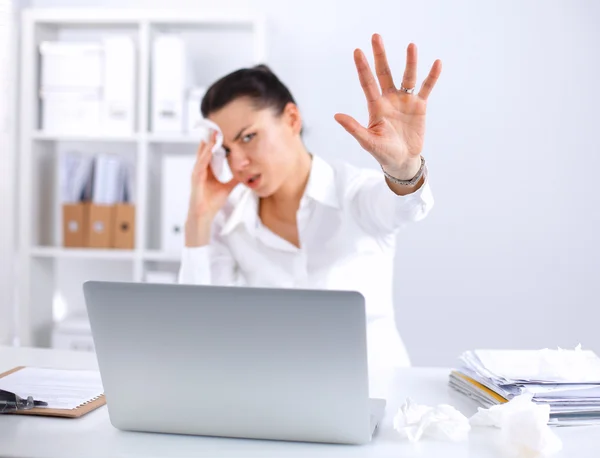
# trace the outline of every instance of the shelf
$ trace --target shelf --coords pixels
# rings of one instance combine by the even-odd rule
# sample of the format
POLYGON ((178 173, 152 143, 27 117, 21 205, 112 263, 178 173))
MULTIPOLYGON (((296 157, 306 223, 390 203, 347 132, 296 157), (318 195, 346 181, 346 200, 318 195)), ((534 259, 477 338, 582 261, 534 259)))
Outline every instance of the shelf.
POLYGON ((181 256, 175 253, 164 252, 159 250, 148 250, 143 253, 143 260, 147 261, 168 262, 179 263, 181 259, 181 256))
POLYGON ((220 12, 204 12, 197 9, 190 9, 177 11, 172 8, 164 9, 145 8, 141 9, 105 8, 97 8, 93 9, 75 7, 77 8, 35 8, 24 11, 24 16, 30 21, 44 24, 73 25, 138 25, 146 23, 163 24, 181 24, 198 26, 198 24, 219 25, 250 25, 255 26, 264 22, 264 16, 256 14, 250 10, 234 12, 230 11, 220 12))
POLYGON ((134 260, 135 250, 103 249, 81 248, 49 247, 38 246, 31 248, 30 253, 32 257, 40 258, 71 259, 84 259, 107 260, 134 260))
POLYGON ((176 134, 177 133, 172 134, 160 133, 161 134, 148 133, 147 139, 149 143, 172 143, 182 144, 199 145, 201 139, 196 136, 192 136, 184 133, 176 134))
MULTIPOLYGON (((112 260, 133 260, 135 256, 135 250, 105 249, 81 248, 49 247, 51 246, 37 246, 31 248, 30 253, 32 257, 39 258, 58 258, 81 259, 112 260)), ((147 250, 143 252, 142 256, 145 261, 170 262, 179 263, 182 257, 176 253, 165 252, 158 250, 147 250)))
POLYGON ((88 133, 78 134, 50 133, 39 131, 35 131, 32 135, 33 139, 39 141, 47 141, 52 142, 56 141, 71 142, 129 142, 136 142, 141 139, 145 139, 150 143, 169 143, 197 145, 200 143, 200 138, 182 133, 175 133, 171 134, 165 133, 155 134, 151 133, 139 135, 141 134, 117 135, 88 133))
POLYGON ((150 128, 153 103, 152 55, 156 37, 162 34, 178 34, 185 40, 187 56, 194 69, 190 83, 194 87, 205 87, 233 69, 266 61, 266 17, 247 11, 181 9, 63 8, 33 8, 23 12, 19 52, 20 67, 18 71, 20 111, 18 120, 19 168, 19 188, 18 225, 20 230, 18 296, 20 301, 14 322, 19 324, 11 331, 23 346, 50 346, 49 330, 56 315, 86 310, 79 284, 88 279, 139 282, 163 272, 175 273, 181 261, 180 251, 166 252, 160 248, 160 219, 163 214, 161 194, 164 177, 161 162, 164 157, 195 155, 203 134, 193 131, 169 132, 153 132, 150 128), (51 132, 52 126, 39 123, 43 116, 41 101, 39 43, 43 41, 95 42, 112 34, 126 35, 135 41, 135 124, 131 125, 135 132, 111 133, 100 125, 79 130, 73 127, 65 133, 57 129, 68 129, 71 124, 60 124, 51 132), (135 249, 129 250, 61 247, 61 159, 71 151, 84 155, 114 154, 134 164, 136 213, 135 249))
POLYGON ((52 141, 85 142, 137 142, 139 138, 138 134, 121 135, 99 134, 72 134, 50 133, 41 131, 37 131, 32 134, 32 139, 40 141, 52 141))

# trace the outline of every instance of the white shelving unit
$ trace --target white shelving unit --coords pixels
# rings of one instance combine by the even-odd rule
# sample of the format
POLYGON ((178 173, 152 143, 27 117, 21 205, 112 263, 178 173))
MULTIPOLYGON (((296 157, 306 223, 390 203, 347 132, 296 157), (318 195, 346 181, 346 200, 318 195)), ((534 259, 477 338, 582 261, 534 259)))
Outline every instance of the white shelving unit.
POLYGON ((240 14, 174 10, 38 9, 24 10, 22 22, 20 78, 21 82, 20 103, 19 174, 19 232, 18 325, 17 334, 21 345, 50 346, 53 325, 66 310, 81 314, 84 307, 81 285, 85 280, 143 281, 146 271, 158 268, 176 271, 180 259, 176 254, 162 252, 160 245, 160 161, 163 154, 196 154, 197 140, 184 134, 164 134, 150 132, 151 42, 158 33, 177 33, 186 39, 197 85, 207 86, 218 77, 233 70, 265 61, 265 27, 263 18, 252 14, 240 14), (137 56, 136 131, 129 135, 80 134, 58 135, 43 131, 40 125, 39 86, 40 61, 38 46, 43 40, 66 41, 90 41, 115 32, 127 34, 135 39, 137 56), (136 168, 136 229, 134 250, 63 248, 60 242, 60 206, 56 176, 58 156, 66 148, 93 154, 99 150, 124 155, 134 161, 136 168))

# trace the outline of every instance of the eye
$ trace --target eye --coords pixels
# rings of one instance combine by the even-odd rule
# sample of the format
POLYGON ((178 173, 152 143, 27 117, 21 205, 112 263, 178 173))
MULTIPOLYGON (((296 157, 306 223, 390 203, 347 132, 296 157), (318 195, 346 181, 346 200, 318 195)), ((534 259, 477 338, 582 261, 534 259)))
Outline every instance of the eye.
POLYGON ((250 133, 241 138, 243 143, 247 143, 251 141, 255 136, 257 134, 253 133, 250 133))
POLYGON ((228 157, 230 154, 230 149, 226 147, 223 147, 223 149, 225 153, 225 157, 228 157))

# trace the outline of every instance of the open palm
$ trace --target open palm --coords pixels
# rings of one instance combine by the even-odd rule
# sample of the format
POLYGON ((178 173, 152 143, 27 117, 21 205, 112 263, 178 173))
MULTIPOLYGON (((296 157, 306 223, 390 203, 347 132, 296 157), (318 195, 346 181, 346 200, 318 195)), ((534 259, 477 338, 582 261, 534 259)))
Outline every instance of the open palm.
POLYGON ((409 178, 414 165, 418 168, 424 143, 427 100, 441 72, 441 60, 435 61, 418 94, 411 94, 416 84, 417 62, 417 48, 412 42, 408 47, 406 65, 401 88, 397 89, 394 83, 385 52, 382 38, 377 34, 373 34, 372 43, 378 85, 363 52, 357 49, 353 54, 360 82, 368 104, 369 120, 368 126, 364 127, 349 115, 336 114, 335 118, 350 134, 354 136, 361 146, 370 153, 388 173, 399 175, 407 172, 409 178))

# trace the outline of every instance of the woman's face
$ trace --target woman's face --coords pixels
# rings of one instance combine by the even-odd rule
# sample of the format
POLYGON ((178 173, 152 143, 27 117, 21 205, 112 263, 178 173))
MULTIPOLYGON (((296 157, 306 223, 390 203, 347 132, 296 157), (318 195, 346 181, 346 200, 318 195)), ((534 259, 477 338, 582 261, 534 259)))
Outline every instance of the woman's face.
POLYGON ((293 170, 296 164, 297 144, 301 127, 301 117, 295 104, 288 104, 282 115, 277 116, 271 108, 257 110, 248 98, 238 98, 210 115, 209 119, 217 124, 223 132, 223 145, 232 174, 241 183, 252 189, 260 197, 267 197, 276 192, 293 170))

